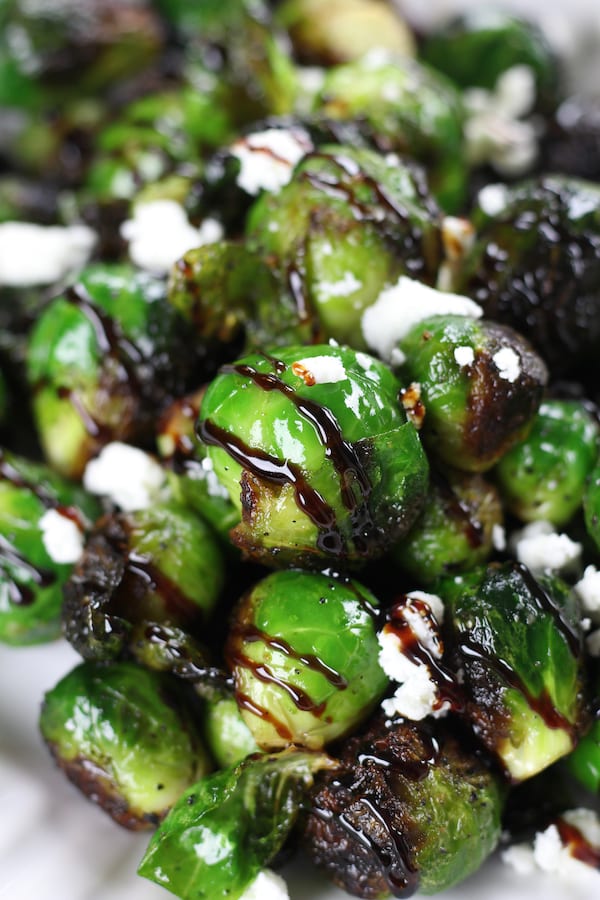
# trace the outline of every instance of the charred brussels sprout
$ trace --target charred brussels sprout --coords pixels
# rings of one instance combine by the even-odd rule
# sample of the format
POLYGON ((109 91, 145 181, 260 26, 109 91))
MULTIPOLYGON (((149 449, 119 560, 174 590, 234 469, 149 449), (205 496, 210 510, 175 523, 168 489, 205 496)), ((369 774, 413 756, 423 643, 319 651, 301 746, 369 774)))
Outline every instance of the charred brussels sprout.
POLYGON ((598 452, 598 425, 594 416, 580 402, 563 400, 546 400, 541 405, 528 437, 509 451, 498 464, 495 475, 504 503, 512 513, 524 521, 546 520, 557 526, 562 525, 569 521, 581 505, 588 477, 597 460, 598 452))
POLYGON ((204 706, 203 719, 203 733, 208 748, 220 768, 226 768, 236 765, 251 754, 258 753, 259 749, 250 730, 243 720, 238 704, 234 698, 230 696, 223 695, 206 702, 204 706))
POLYGON ((42 735, 56 761, 70 780, 120 824, 131 829, 152 828, 160 821, 188 786, 210 771, 210 763, 199 736, 194 705, 182 686, 169 677, 144 670, 132 663, 124 662, 106 665, 85 661, 64 677, 45 697, 40 719, 42 735))
POLYGON ((388 685, 388 680, 379 664, 375 621, 377 599, 358 582, 296 571, 285 571, 272 574, 257 584, 242 600, 236 612, 225 653, 234 675, 236 695, 243 717, 259 746, 265 749, 284 747, 291 744, 318 749, 328 742, 349 732, 371 712, 388 685))
POLYGON ((151 436, 155 417, 172 397, 183 394, 188 380, 197 369, 198 357, 183 320, 167 302, 164 282, 127 266, 97 264, 84 270, 78 283, 48 305, 34 327, 28 349, 28 379, 34 394, 34 412, 41 441, 47 458, 58 471, 73 477, 80 477, 86 464, 105 444, 115 440, 144 440, 151 436))
POLYGON ((252 757, 233 767, 218 772, 201 780, 186 791, 154 836, 138 872, 179 897, 193 897, 199 900, 238 900, 260 872, 279 852, 298 818, 301 802, 317 771, 334 767, 333 761, 323 754, 294 751, 286 751, 278 755, 252 757))
POLYGON ((100 519, 90 537, 85 552, 66 587, 63 614, 66 637, 84 658, 104 660, 116 658, 132 651, 134 640, 147 635, 147 642, 154 642, 152 626, 156 624, 186 628, 192 632, 210 619, 224 581, 222 554, 211 530, 193 513, 174 502, 132 512, 106 516, 100 519))
POLYGON ((84 534, 99 512, 96 502, 77 486, 68 482, 44 466, 0 450, 0 640, 10 644, 32 644, 57 638, 60 634, 60 616, 64 586, 83 549, 84 534))
POLYGON ((446 622, 450 635, 446 648, 453 646, 456 668, 464 671, 464 685, 467 695, 465 714, 488 749, 496 755, 510 778, 515 782, 531 777, 570 752, 585 729, 589 715, 583 695, 583 646, 580 624, 581 612, 570 588, 556 576, 540 575, 534 578, 526 567, 518 563, 494 564, 470 574, 443 581, 438 591, 446 603, 446 622))
POLYGON ((426 282, 434 281, 441 258, 441 217, 425 189, 420 171, 400 160, 387 160, 375 151, 330 145, 306 156, 295 169, 291 181, 276 194, 263 194, 250 210, 247 225, 248 244, 273 262, 287 290, 296 301, 300 319, 313 319, 314 333, 364 349, 360 323, 363 310, 375 301, 383 288, 405 273, 426 282))
MULTIPOLYGON (((547 378, 547 371, 543 362, 523 337, 508 327, 486 320, 477 320, 468 316, 440 315, 422 320, 413 327, 398 345, 407 360, 401 370, 405 379, 419 385, 419 399, 424 407, 424 418, 421 432, 426 448, 445 463, 466 471, 484 471, 492 467, 509 448, 526 435, 538 410, 547 378)), ((408 395, 405 402, 412 403, 408 395)))
POLYGON ((418 889, 426 894, 445 890, 473 873, 493 851, 499 839, 504 792, 499 779, 466 740, 438 722, 430 727, 399 721, 391 725, 377 718, 365 733, 347 740, 342 748, 339 771, 317 775, 302 839, 312 859, 343 889, 361 898, 408 897, 418 889))
POLYGON ((231 533, 233 541, 249 556, 271 565, 322 565, 327 559, 355 562, 381 555, 389 544, 406 532, 416 519, 424 500, 427 482, 427 462, 416 431, 397 402, 398 383, 388 368, 373 358, 345 347, 299 346, 277 350, 277 358, 264 353, 250 356, 223 368, 207 390, 201 406, 198 435, 207 444, 216 475, 240 511, 241 521, 231 533))
POLYGON ((569 178, 547 177, 540 180, 524 182, 511 188, 492 186, 479 194, 479 204, 472 214, 477 236, 454 286, 482 304, 486 317, 511 325, 528 336, 550 366, 555 376, 585 374, 586 367, 595 363, 600 334, 600 190, 596 184, 569 178))
POLYGON ((445 210, 454 211, 463 204, 466 187, 466 172, 463 149, 463 112, 459 93, 445 77, 409 58, 375 51, 359 60, 327 71, 315 108, 320 114, 335 119, 358 119, 362 134, 382 153, 405 153, 426 167, 430 189, 445 210))
POLYGON ((395 545, 391 552, 392 559, 414 577, 420 579, 423 584, 432 584, 439 576, 461 571, 469 571, 477 565, 486 561, 493 551, 494 529, 502 525, 502 506, 496 488, 479 475, 452 470, 434 470, 431 473, 429 490, 421 516, 408 534, 395 545))

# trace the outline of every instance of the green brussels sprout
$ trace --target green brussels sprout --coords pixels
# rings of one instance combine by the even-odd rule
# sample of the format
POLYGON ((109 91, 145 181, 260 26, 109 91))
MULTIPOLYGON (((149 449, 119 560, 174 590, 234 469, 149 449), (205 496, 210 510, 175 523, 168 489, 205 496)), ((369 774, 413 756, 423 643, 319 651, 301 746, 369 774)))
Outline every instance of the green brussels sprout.
MULTIPOLYGON (((593 794, 600 795, 600 720, 597 716, 589 731, 581 737, 576 747, 565 759, 566 768, 580 784, 593 794)), ((600 679, 597 673, 591 685, 597 696, 600 685, 600 679)))
POLYGON ((407 897, 417 890, 427 895, 448 889, 478 869, 498 844, 505 790, 498 776, 464 735, 440 721, 417 724, 401 720, 388 723, 381 716, 370 723, 366 732, 346 740, 340 750, 340 768, 331 774, 326 771, 317 775, 301 839, 311 859, 343 889, 354 895, 367 898, 407 897))
POLYGON ((200 739, 193 700, 179 683, 167 676, 144 670, 132 662, 120 662, 107 665, 86 661, 70 672, 45 696, 40 718, 41 733, 56 762, 75 785, 124 827, 136 830, 154 827, 192 783, 210 771, 209 757, 200 739))
POLYGON ((236 611, 225 653, 234 678, 236 697, 244 719, 258 745, 267 750, 293 744, 318 750, 329 742, 348 733, 369 715, 388 686, 388 680, 379 664, 375 617, 377 601, 368 589, 355 581, 337 579, 326 575, 287 570, 268 575, 243 597, 236 611))
POLYGON ((67 481, 40 463, 35 463, 0 449, 0 641, 10 644, 32 644, 55 639, 60 635, 60 620, 63 588, 83 548, 84 534, 99 512, 98 504, 79 487, 67 481))
POLYGON ((291 750, 269 756, 250 757, 234 767, 219 771, 201 780, 186 791, 154 835, 137 872, 180 897, 193 897, 199 900, 238 900, 257 876, 282 848, 297 820, 303 798, 317 771, 335 766, 335 762, 323 754, 291 750))
POLYGON ((572 590, 556 576, 542 573, 535 578, 521 563, 507 562, 442 581, 438 588, 446 607, 447 649, 453 650, 456 670, 463 670, 466 696, 464 714, 488 749, 495 754, 508 777, 515 782, 531 777, 570 752, 587 726, 589 713, 583 694, 583 644, 580 624, 581 611, 572 590))
POLYGON ((306 156, 294 170, 291 181, 276 194, 264 193, 251 208, 247 222, 248 245, 272 261, 297 304, 300 318, 313 319, 315 334, 365 349, 360 323, 363 311, 376 300, 383 288, 405 273, 426 282, 435 280, 441 257, 441 217, 426 191, 420 171, 407 163, 390 159, 370 150, 330 145, 306 156))
POLYGON ((597 460, 599 428, 595 417, 578 401, 548 399, 542 403, 527 438, 509 450, 496 466, 495 475, 505 506, 522 521, 545 520, 557 526, 566 524, 581 506, 588 477, 597 460))
POLYGON ((470 570, 487 560, 492 553, 494 545, 494 530, 503 525, 502 505, 496 488, 478 474, 449 470, 431 470, 430 485, 423 512, 409 533, 391 549, 391 559, 425 585, 430 585, 440 576, 470 570))
POLYGON ((596 184, 573 179, 547 176, 539 180, 522 182, 511 187, 491 186, 479 193, 479 201, 472 215, 477 237, 457 274, 453 289, 474 298, 483 308, 486 317, 512 326, 528 336, 551 368, 555 376, 581 377, 585 384, 586 369, 595 364, 600 332, 600 260, 598 254, 600 226, 600 189, 596 184))
POLYGON ((444 210, 451 212, 461 208, 465 200, 467 171, 464 160, 463 137, 463 112, 460 95, 453 85, 442 75, 407 57, 382 53, 378 49, 359 60, 328 69, 315 105, 318 112, 333 119, 359 119, 361 130, 380 152, 405 153, 426 167, 430 189, 444 210))
POLYGON ((600 549, 600 460, 597 460, 590 474, 587 486, 584 494, 583 505, 585 524, 587 532, 592 539, 596 547, 600 549))
MULTIPOLYGON (((481 472, 491 468, 510 447, 525 437, 538 410, 547 378, 546 366, 524 338, 510 328, 493 322, 460 315, 436 315, 418 322, 398 344, 406 359, 400 370, 406 382, 419 385, 419 401, 424 407, 424 417, 421 430, 422 440, 431 453, 448 465, 467 471, 481 472)), ((410 394, 404 402, 412 403, 410 394)))
POLYGON ((277 358, 266 353, 247 356, 235 364, 225 366, 208 388, 202 402, 198 434, 208 447, 216 476, 240 512, 241 521, 231 532, 232 541, 248 556, 272 566, 294 565, 321 566, 328 560, 357 562, 382 554, 389 544, 410 529, 422 506, 426 493, 428 465, 417 432, 397 402, 398 384, 390 370, 379 361, 348 348, 316 345, 288 347, 277 351, 277 358))
POLYGON ((415 42, 412 34, 394 9, 384 2, 369 0, 330 0, 325 4, 318 0, 284 0, 277 11, 277 19, 286 29, 292 42, 295 55, 302 63, 312 65, 329 65, 351 61, 360 57, 373 48, 380 48, 408 55, 415 55, 415 42))
POLYGON ((238 704, 234 697, 222 695, 206 702, 204 706, 203 717, 203 733, 206 744, 219 768, 226 768, 236 765, 251 754, 258 753, 259 749, 250 730, 244 721, 238 704))
POLYGON ((85 268, 77 284, 55 299, 45 308, 32 331, 28 352, 28 379, 33 392, 33 407, 39 435, 47 458, 58 471, 75 478, 80 477, 87 463, 106 444, 115 440, 142 440, 152 434, 155 417, 173 397, 184 393, 188 379, 197 373, 198 355, 184 321, 167 302, 165 282, 127 266, 98 264, 85 268))
POLYGON ((557 60, 542 31, 535 23, 518 18, 500 10, 479 6, 443 25, 429 34, 421 46, 421 55, 424 60, 449 77, 461 88, 478 87, 490 90, 494 88, 500 76, 514 66, 527 66, 534 75, 539 107, 548 109, 555 105, 558 91, 557 60))
POLYGON ((65 588, 63 623, 66 637, 84 658, 102 660, 116 659, 131 651, 140 631, 152 643, 154 624, 181 627, 193 632, 210 619, 224 583, 223 555, 211 529, 191 511, 173 502, 155 504, 152 508, 105 516, 99 520, 89 539, 84 553, 65 588))

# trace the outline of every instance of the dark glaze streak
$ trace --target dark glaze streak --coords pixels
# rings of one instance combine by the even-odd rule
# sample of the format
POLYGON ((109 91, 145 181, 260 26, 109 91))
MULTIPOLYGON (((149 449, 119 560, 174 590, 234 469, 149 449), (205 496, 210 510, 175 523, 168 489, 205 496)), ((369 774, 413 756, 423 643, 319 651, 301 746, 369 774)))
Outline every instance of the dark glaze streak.
POLYGON ((20 569, 37 585, 42 588, 50 587, 56 580, 56 575, 51 571, 34 565, 24 558, 18 551, 7 539, 0 535, 0 570, 6 573, 8 577, 8 590, 11 602, 16 605, 24 606, 31 605, 35 599, 33 591, 28 587, 20 583, 12 577, 12 569, 20 569))
POLYGON ((133 578, 139 582, 144 595, 155 592, 159 595, 164 604, 165 611, 171 615, 176 621, 185 621, 196 618, 201 611, 199 607, 184 593, 174 581, 169 578, 155 565, 147 558, 135 553, 130 553, 127 560, 124 579, 133 578))
POLYGON ((538 582, 527 567, 520 563, 515 563, 515 568, 522 578, 532 598, 542 613, 551 615, 574 656, 579 656, 581 649, 581 638, 575 627, 566 617, 564 612, 538 582))
POLYGON ((590 843, 579 829, 562 818, 558 818, 555 823, 557 828, 562 842, 568 849, 571 856, 595 869, 600 870, 600 849, 594 846, 590 843))
POLYGON ((290 744, 293 740, 293 734, 285 725, 274 717, 272 713, 263 707, 243 692, 237 691, 236 696, 237 703, 241 710, 245 710, 256 716, 262 720, 268 722, 282 739, 290 744))

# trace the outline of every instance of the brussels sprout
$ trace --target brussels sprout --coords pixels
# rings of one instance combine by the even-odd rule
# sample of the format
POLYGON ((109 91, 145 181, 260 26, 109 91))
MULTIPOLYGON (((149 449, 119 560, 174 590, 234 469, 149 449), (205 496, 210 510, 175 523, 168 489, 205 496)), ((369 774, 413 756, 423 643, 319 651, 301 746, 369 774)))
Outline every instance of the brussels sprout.
POLYGON ((60 631, 60 614, 63 596, 62 590, 82 550, 85 531, 98 513, 98 505, 84 491, 55 474, 45 466, 0 450, 0 641, 12 644, 33 644, 58 638, 60 631))
POLYGON ((437 588, 446 605, 447 648, 453 646, 457 671, 464 671, 464 688, 467 694, 464 713, 485 745, 496 755, 509 778, 515 782, 531 777, 571 751, 586 727, 589 713, 583 697, 583 650, 579 606, 569 587, 556 576, 541 574, 534 578, 527 568, 519 563, 508 562, 443 581, 437 588))
POLYGON ((371 722, 367 731, 344 742, 338 772, 318 774, 311 792, 311 803, 303 832, 303 842, 315 864, 323 868, 338 886, 354 895, 365 898, 408 897, 417 889, 427 894, 445 890, 473 873, 493 851, 499 840, 504 791, 499 778, 465 737, 440 722, 418 725, 400 720, 389 723, 380 718, 371 722))
MULTIPOLYGON (((597 716, 589 731, 581 737, 576 747, 565 760, 567 770, 589 791, 594 794, 600 795, 600 720, 597 716)), ((592 686, 597 696, 600 688, 600 679, 597 673, 592 682, 592 686)))
POLYGON ((415 47, 414 38, 395 10, 384 2, 368 0, 330 0, 325 4, 317 0, 284 0, 277 12, 277 19, 287 30, 297 58, 303 63, 313 65, 328 65, 345 62, 358 58, 373 48, 380 48, 408 55, 414 55, 415 47))
POLYGON ((535 23, 520 19, 502 11, 480 6, 442 26, 427 36, 421 49, 421 54, 424 60, 449 77, 462 88, 475 87, 493 89, 502 74, 517 66, 527 66, 534 75, 539 107, 548 108, 556 104, 558 85, 556 58, 542 31, 535 23))
POLYGON ((188 380, 197 373, 198 355, 184 322, 167 302, 165 285, 162 281, 126 266, 96 264, 85 269, 78 283, 48 305, 38 320, 31 335, 28 353, 28 379, 34 394, 33 405, 38 430, 45 453, 54 468, 66 475, 80 477, 88 461, 106 444, 114 440, 142 440, 152 434, 154 418, 174 396, 183 394, 188 380))
POLYGON ((510 511, 523 521, 545 520, 558 527, 569 521, 581 505, 588 477, 598 457, 598 424, 595 418, 580 402, 550 399, 542 403, 528 437, 510 450, 500 461, 494 472, 505 504, 510 511))
POLYGON ((66 637, 84 658, 104 660, 115 659, 129 651, 139 635, 138 625, 152 643, 151 625, 157 624, 180 626, 192 631, 210 619, 224 582, 222 553, 212 532, 196 515, 177 503, 156 504, 153 508, 106 516, 99 521, 90 537, 84 554, 65 588, 63 615, 66 637))
POLYGON ((210 771, 210 761, 199 736, 194 705, 181 684, 166 676, 144 670, 133 663, 123 662, 106 665, 84 661, 64 677, 45 697, 40 718, 42 735, 57 763, 75 785, 124 827, 136 830, 156 826, 188 786, 210 771))
POLYGON ((286 841, 298 817, 301 802, 317 771, 335 766, 326 755, 292 750, 276 755, 249 758, 238 765, 206 777, 186 791, 153 837, 138 872, 180 897, 193 897, 199 900, 238 900, 260 871, 275 857, 286 841))
POLYGON ((349 732, 369 715, 388 685, 388 679, 379 665, 375 617, 377 601, 370 591, 355 581, 296 571, 282 571, 267 576, 244 597, 237 609, 226 647, 226 656, 234 676, 236 697, 244 719, 258 745, 264 749, 282 748, 290 744, 316 749, 349 732))
POLYGON ((247 223, 248 244, 274 263, 284 284, 297 303, 300 319, 313 319, 315 334, 365 349, 360 323, 365 308, 373 303, 383 288, 405 272, 428 283, 436 277, 441 255, 440 216, 425 189, 420 171, 410 165, 369 150, 332 145, 323 147, 303 159, 295 169, 291 181, 276 194, 263 193, 250 210, 247 223))
POLYGON ((427 481, 427 462, 417 434, 397 402, 398 383, 388 368, 371 357, 346 348, 316 345, 311 347, 295 346, 277 350, 277 358, 264 353, 245 357, 236 364, 224 366, 203 397, 198 434, 207 445, 216 476, 240 511, 241 521, 231 533, 233 542, 252 558, 274 566, 293 564, 316 567, 327 560, 358 561, 379 555, 414 523, 424 500, 427 481))
POLYGON ((484 471, 492 467, 508 449, 525 436, 539 407, 547 377, 546 366, 526 340, 510 328, 493 322, 460 315, 437 315, 418 322, 398 344, 406 359, 401 369, 404 379, 419 385, 419 398, 425 410, 421 433, 424 442, 430 452, 447 464, 466 471, 484 471))
POLYGON ((583 503, 584 515, 586 528, 596 547, 600 548, 600 460, 597 460, 590 474, 587 486, 584 494, 583 503))
POLYGON ((391 558, 410 574, 425 584, 431 584, 440 576, 462 571, 469 571, 477 565, 486 561, 492 552, 494 544, 494 529, 502 526, 502 506, 496 488, 479 475, 452 470, 445 471, 432 469, 429 490, 421 516, 408 534, 392 548, 391 558))
POLYGON ((203 719, 203 733, 208 748, 220 768, 226 768, 236 765, 251 754, 258 753, 259 749, 250 730, 243 720, 238 704, 233 697, 221 696, 205 703, 203 719))
POLYGON ((585 368, 595 364, 597 347, 600 340, 600 258, 598 251, 600 228, 600 190, 596 184, 566 178, 546 177, 537 181, 527 181, 510 188, 493 186, 481 192, 472 217, 477 236, 453 288, 474 298, 483 306, 485 315, 491 319, 511 325, 528 336, 551 367, 554 375, 585 376, 585 368))
POLYGON ((357 61, 334 67, 327 71, 315 108, 323 115, 335 119, 359 119, 361 131, 380 152, 405 153, 426 167, 430 189, 443 208, 450 212, 461 208, 465 198, 466 180, 463 145, 463 112, 460 96, 452 84, 441 75, 407 57, 382 53, 378 49, 357 61))

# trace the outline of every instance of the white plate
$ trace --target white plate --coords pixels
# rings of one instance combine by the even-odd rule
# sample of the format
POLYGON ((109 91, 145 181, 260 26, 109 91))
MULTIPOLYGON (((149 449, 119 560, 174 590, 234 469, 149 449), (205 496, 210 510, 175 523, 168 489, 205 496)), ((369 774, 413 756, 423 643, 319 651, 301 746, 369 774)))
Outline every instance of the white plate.
MULTIPOLYGON (((42 696, 80 659, 67 644, 60 642, 51 645, 16 649, 0 646, 0 900, 166 900, 173 895, 136 875, 136 870, 149 837, 129 833, 112 822, 107 815, 85 800, 54 765, 39 736, 37 722, 42 696)), ((547 900, 595 900, 600 894, 600 876, 596 892, 545 876, 523 878, 494 858, 478 874, 453 890, 437 896, 444 900, 526 900, 540 896, 547 900)), ((347 900, 347 895, 331 887, 305 860, 297 860, 284 871, 292 900, 347 900)))

